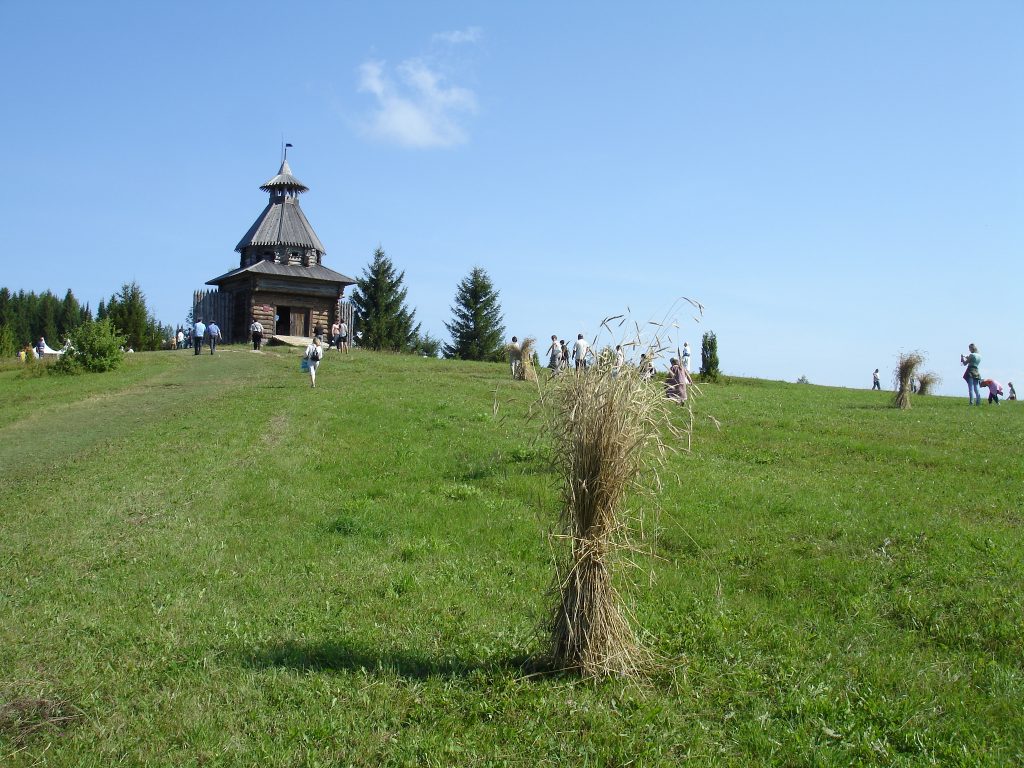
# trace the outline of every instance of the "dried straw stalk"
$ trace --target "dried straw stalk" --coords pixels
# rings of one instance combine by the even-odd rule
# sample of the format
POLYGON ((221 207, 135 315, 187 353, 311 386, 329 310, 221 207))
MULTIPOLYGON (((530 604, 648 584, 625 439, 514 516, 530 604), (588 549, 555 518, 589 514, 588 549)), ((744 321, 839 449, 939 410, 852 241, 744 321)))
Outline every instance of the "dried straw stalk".
POLYGON ((894 407, 902 409, 909 409, 911 405, 910 401, 912 380, 916 374, 918 369, 925 362, 923 357, 919 352, 900 353, 894 375, 897 385, 897 391, 893 403, 894 407))

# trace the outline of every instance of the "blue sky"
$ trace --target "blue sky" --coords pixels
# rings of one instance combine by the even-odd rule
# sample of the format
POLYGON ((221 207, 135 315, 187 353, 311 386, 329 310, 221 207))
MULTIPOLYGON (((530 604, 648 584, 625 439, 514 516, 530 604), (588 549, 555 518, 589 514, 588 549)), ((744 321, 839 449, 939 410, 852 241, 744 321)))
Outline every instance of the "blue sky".
POLYGON ((277 172, 282 137, 295 145, 289 157, 294 174, 311 188, 301 205, 327 249, 325 265, 355 278, 380 244, 406 276, 410 302, 425 330, 443 338, 457 284, 475 264, 486 268, 500 291, 509 336, 595 335, 601 318, 630 309, 635 319, 662 318, 681 294, 706 306, 701 324, 679 311, 680 336, 697 348, 703 330, 715 330, 726 373, 864 387, 877 366, 887 380, 900 350, 920 349, 945 381, 941 391, 961 394, 959 355, 974 340, 983 351, 983 374, 1024 384, 1024 343, 1020 332, 1024 229, 1024 2, 677 2, 649 3, 291 2, 61 3, 41 2, 0 4, 0 23, 7 32, 0 85, 7 178, 0 195, 8 239, 0 283, 14 289, 73 291, 94 306, 128 280, 138 280, 161 321, 180 323, 197 288, 238 264, 234 246, 266 204, 258 186, 277 172))

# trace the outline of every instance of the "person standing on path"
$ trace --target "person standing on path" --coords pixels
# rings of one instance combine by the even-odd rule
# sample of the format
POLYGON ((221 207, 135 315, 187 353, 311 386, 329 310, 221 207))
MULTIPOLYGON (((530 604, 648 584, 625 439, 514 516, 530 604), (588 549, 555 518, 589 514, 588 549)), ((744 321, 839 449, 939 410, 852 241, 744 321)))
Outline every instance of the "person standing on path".
POLYGON ((965 366, 964 380, 967 382, 969 395, 969 404, 975 404, 980 406, 980 382, 981 378, 979 369, 981 360, 977 347, 973 342, 969 346, 969 353, 966 355, 961 355, 961 364, 965 366))
POLYGON ((192 338, 194 349, 194 354, 197 356, 201 354, 203 340, 206 330, 206 326, 200 317, 195 323, 192 330, 192 338))
POLYGON ((211 321, 211 322, 206 329, 211 356, 215 353, 216 345, 218 341, 222 338, 220 330, 215 321, 211 321))
POLYGON ((254 316, 250 328, 251 336, 254 351, 260 351, 264 330, 262 325, 254 316))
POLYGON ((316 374, 318 366, 323 357, 323 352, 322 343, 319 337, 315 336, 307 347, 305 353, 305 358, 308 364, 311 383, 311 387, 316 388, 316 374))
POLYGON ((872 390, 876 390, 880 391, 880 375, 879 370, 880 369, 876 368, 873 373, 873 381, 872 390))

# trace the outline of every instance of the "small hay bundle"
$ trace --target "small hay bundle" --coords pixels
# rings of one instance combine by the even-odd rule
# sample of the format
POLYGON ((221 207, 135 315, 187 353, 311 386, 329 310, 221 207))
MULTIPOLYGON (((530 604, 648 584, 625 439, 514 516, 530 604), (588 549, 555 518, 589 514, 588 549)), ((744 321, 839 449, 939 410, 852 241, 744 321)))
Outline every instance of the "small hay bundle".
POLYGON ((523 340, 521 347, 521 361, 516 374, 516 379, 535 382, 539 379, 534 365, 534 361, 536 340, 532 337, 528 337, 523 340))
POLYGON ((669 417, 668 402, 631 367, 614 376, 610 366, 599 363, 584 375, 555 378, 542 394, 542 404, 547 407, 547 430, 552 439, 553 462, 561 485, 560 540, 568 542, 567 561, 559 568, 554 587, 557 597, 551 623, 552 661, 559 668, 576 670, 587 676, 629 675, 638 671, 648 658, 633 633, 623 601, 613 582, 613 571, 623 552, 637 549, 630 539, 637 518, 626 504, 630 491, 651 494, 657 483, 642 484, 650 470, 656 481, 656 469, 665 452, 662 434, 678 434, 669 417))
POLYGON ((925 362, 923 357, 919 352, 900 353, 894 375, 897 386, 897 391, 893 402, 894 408, 907 409, 911 408, 910 399, 912 388, 912 382, 919 368, 925 362))
POLYGON ((931 395, 937 387, 942 381, 939 375, 933 372, 925 372, 918 377, 917 395, 931 395))

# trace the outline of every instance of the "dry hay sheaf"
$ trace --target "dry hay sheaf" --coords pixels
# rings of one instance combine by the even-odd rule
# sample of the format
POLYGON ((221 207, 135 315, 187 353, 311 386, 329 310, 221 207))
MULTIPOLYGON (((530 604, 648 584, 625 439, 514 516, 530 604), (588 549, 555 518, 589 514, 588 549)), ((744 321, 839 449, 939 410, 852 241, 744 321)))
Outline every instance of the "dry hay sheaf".
MULTIPOLYGON (((645 512, 656 512, 660 483, 658 472, 669 450, 688 450, 693 417, 689 402, 668 399, 661 385, 653 381, 635 366, 615 367, 613 355, 598 355, 594 366, 554 376, 539 385, 539 402, 562 499, 557 533, 553 534, 556 570, 553 588, 554 604, 549 623, 551 661, 556 668, 574 670, 587 677, 629 676, 641 673, 653 660, 653 655, 638 639, 630 603, 615 585, 633 565, 632 557, 652 554, 643 530, 657 527, 644 520, 645 512), (682 426, 677 416, 684 413, 682 426)), ((677 352, 666 328, 660 326, 653 339, 645 339, 638 325, 636 335, 621 345, 646 354, 652 361, 677 352)), ((610 323, 622 316, 603 320, 602 327, 611 332, 610 323)))

